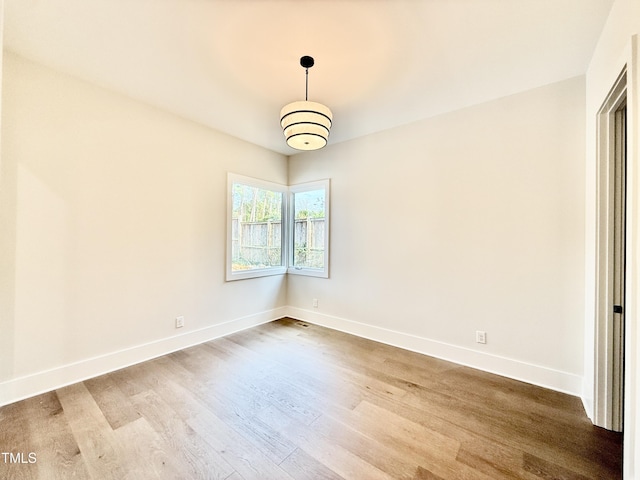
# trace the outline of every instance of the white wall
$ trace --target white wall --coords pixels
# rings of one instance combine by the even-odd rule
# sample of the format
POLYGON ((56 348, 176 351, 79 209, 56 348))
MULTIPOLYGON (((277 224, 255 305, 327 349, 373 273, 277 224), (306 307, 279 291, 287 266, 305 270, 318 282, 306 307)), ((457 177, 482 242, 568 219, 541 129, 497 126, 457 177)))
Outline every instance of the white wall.
POLYGON ((595 279, 596 207, 596 115, 625 64, 629 66, 628 93, 628 118, 629 122, 628 141, 628 190, 629 248, 628 253, 626 321, 629 335, 626 342, 625 388, 624 479, 638 478, 637 470, 640 463, 640 418, 637 414, 638 398, 636 377, 640 369, 637 351, 640 331, 637 326, 639 316, 640 280, 639 260, 640 236, 640 225, 637 220, 640 209, 640 173, 638 167, 638 141, 640 137, 639 106, 640 82, 637 69, 638 65, 637 39, 631 38, 640 32, 640 3, 636 0, 616 0, 613 6, 594 53, 586 77, 586 181, 585 202, 586 206, 585 291, 586 300, 585 321, 585 377, 583 397, 587 406, 588 413, 593 419, 594 379, 595 279), (635 41, 635 52, 632 47, 635 41))
MULTIPOLYGON (((13 313, 11 309, 13 304, 13 293, 12 289, 13 281, 12 273, 13 271, 12 254, 7 251, 7 240, 6 235, 8 232, 0 227, 0 328, 5 326, 2 319, 11 317, 13 313)), ((4 173, 2 153, 0 153, 0 225, 6 225, 11 221, 12 217, 6 209, 2 208, 14 195, 5 188, 2 180, 4 173)), ((12 356, 13 346, 11 336, 8 331, 6 335, 0 335, 0 352, 8 352, 12 356)), ((0 0, 0 46, 3 46, 4 36, 4 0, 0 0)), ((0 361, 0 378, 4 378, 4 373, 10 369, 0 361)), ((0 78, 2 78, 2 58, 4 53, 4 49, 0 47, 0 78)), ((2 82, 0 82, 0 113, 2 102, 2 82)), ((0 133, 0 152, 1 152, 2 137, 0 133)), ((0 129, 1 127, 1 115, 0 117, 0 129)), ((13 238, 10 244, 14 244, 13 238)))
POLYGON ((331 258, 329 279, 290 277, 287 298, 293 314, 320 323, 576 394, 581 392, 583 367, 584 269, 584 77, 579 77, 448 114, 290 158, 289 181, 295 183, 330 177, 332 184, 331 258), (487 331, 487 345, 475 344, 475 330, 487 331), (319 299, 319 308, 312 308, 312 298, 319 299))
POLYGON ((1 267, 0 404, 210 338, 282 316, 286 302, 286 277, 272 277, 228 283, 224 282, 226 202, 226 171, 287 183, 287 158, 66 76, 5 52, 3 79, 2 150, 0 196, 0 263, 1 267), (184 314, 187 326, 176 331, 173 319, 184 314))

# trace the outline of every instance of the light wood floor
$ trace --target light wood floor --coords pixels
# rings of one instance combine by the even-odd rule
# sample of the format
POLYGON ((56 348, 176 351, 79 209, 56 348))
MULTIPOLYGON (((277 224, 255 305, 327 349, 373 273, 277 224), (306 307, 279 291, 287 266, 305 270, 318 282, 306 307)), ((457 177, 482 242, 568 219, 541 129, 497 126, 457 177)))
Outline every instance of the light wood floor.
POLYGON ((1 479, 220 479, 350 479, 365 480, 388 479, 530 479, 620 479, 621 436, 592 426, 577 398, 293 320, 285 319, 0 408, 0 452, 24 453, 19 464, 0 456, 1 479), (29 463, 29 452, 36 453, 36 463, 29 463))

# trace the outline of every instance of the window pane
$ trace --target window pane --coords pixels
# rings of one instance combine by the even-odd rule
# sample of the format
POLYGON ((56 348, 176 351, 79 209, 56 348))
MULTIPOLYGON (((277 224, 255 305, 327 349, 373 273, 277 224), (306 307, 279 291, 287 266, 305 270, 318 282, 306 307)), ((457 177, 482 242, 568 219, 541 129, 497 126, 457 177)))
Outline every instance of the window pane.
POLYGON ((293 233, 293 266, 300 268, 312 268, 323 269, 325 254, 325 189, 313 190, 293 193, 294 222, 293 233))
POLYGON ((234 183, 232 189, 233 204, 232 215, 232 272, 260 269, 283 265, 282 256, 282 211, 283 193, 238 183, 234 183))

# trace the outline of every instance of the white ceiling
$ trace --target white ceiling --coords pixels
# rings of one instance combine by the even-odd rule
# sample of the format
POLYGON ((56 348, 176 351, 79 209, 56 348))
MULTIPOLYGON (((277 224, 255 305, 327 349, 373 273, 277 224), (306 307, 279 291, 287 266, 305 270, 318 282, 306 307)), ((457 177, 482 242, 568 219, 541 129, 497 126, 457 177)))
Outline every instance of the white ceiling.
POLYGON ((329 143, 335 143, 583 74, 614 0, 5 0, 4 48, 25 57, 275 151, 290 155, 297 152, 286 146, 279 124, 279 111, 284 104, 304 98, 304 70, 299 64, 299 57, 311 54, 317 63, 309 72, 309 100, 321 102, 333 109, 334 121, 329 143))

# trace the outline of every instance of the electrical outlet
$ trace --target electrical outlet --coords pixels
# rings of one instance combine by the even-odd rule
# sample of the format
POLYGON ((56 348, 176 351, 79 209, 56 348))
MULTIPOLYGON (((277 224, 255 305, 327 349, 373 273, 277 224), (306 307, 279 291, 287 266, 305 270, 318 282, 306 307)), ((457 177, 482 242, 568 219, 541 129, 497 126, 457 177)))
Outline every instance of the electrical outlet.
POLYGON ((180 328, 184 327, 184 316, 177 316, 175 320, 175 326, 176 328, 180 328))
POLYGON ((318 299, 313 299, 313 308, 318 308, 318 299))
POLYGON ((482 331, 476 331, 476 342, 482 344, 486 344, 486 332, 482 331))

